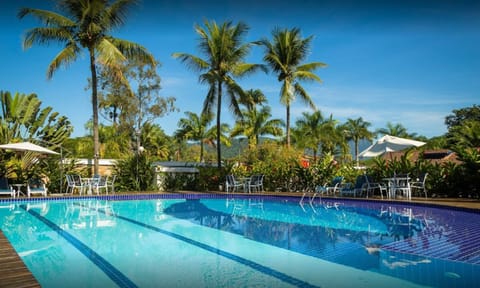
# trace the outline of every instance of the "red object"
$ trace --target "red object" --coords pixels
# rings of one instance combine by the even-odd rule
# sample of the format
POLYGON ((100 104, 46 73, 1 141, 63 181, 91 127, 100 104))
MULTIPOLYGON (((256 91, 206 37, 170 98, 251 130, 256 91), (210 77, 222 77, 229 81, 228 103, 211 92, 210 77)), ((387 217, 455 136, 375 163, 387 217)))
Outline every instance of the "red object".
POLYGON ((301 162, 302 167, 304 168, 308 168, 310 165, 310 164, 309 160, 305 159, 302 159, 301 162))

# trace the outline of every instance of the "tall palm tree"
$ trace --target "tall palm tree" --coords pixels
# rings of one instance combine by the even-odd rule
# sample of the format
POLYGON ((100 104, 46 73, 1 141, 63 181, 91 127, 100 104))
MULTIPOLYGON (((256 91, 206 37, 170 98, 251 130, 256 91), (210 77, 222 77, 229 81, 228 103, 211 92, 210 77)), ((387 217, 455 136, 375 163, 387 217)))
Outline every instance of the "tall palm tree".
POLYGON ((359 166, 359 160, 358 156, 359 152, 359 141, 363 139, 372 140, 374 134, 368 130, 368 127, 371 126, 371 123, 364 121, 362 117, 355 119, 348 119, 344 126, 344 130, 345 134, 347 140, 354 140, 355 153, 356 165, 359 166))
POLYGON ((302 39, 298 28, 289 29, 283 29, 275 28, 272 32, 273 39, 271 43, 268 39, 261 39, 258 43, 264 46, 265 50, 264 60, 278 76, 278 81, 282 82, 280 94, 280 100, 282 104, 286 106, 286 135, 287 147, 290 147, 290 107, 297 96, 308 105, 312 108, 316 109, 314 104, 311 98, 304 88, 300 85, 300 81, 316 81, 321 83, 321 79, 313 72, 318 68, 325 67, 326 64, 319 62, 314 62, 303 64, 301 63, 306 59, 313 36, 302 39))
POLYGON ((192 112, 188 111, 184 113, 188 118, 181 118, 178 123, 179 129, 175 133, 175 137, 194 141, 199 142, 200 146, 200 162, 204 162, 204 142, 210 142, 212 134, 208 127, 209 123, 213 120, 213 114, 201 114, 200 116, 192 112))
POLYGON ((217 160, 218 168, 221 169, 221 113, 222 107, 223 89, 226 89, 227 100, 231 109, 235 115, 240 116, 241 112, 238 103, 238 98, 244 96, 244 92, 233 77, 249 74, 260 69, 264 69, 263 65, 255 64, 248 64, 243 62, 250 50, 252 43, 243 43, 243 38, 248 30, 247 24, 240 22, 236 25, 229 21, 219 25, 214 21, 209 22, 205 20, 204 27, 195 24, 195 30, 200 37, 199 44, 200 52, 206 57, 205 59, 186 53, 174 53, 173 56, 179 59, 189 67, 202 73, 199 77, 200 83, 209 85, 209 90, 205 99, 202 113, 211 114, 216 104, 217 152, 217 160))
POLYGON ((65 16, 52 11, 28 8, 23 8, 18 12, 19 19, 31 14, 43 23, 44 27, 32 28, 25 33, 23 43, 25 49, 29 48, 34 44, 42 44, 59 43, 64 44, 63 48, 55 57, 48 67, 47 72, 47 78, 51 79, 55 71, 62 66, 67 66, 78 58, 83 48, 88 51, 92 85, 92 106, 94 157, 94 173, 98 175, 98 163, 100 148, 98 126, 97 68, 97 64, 107 66, 117 71, 118 77, 124 79, 120 69, 123 63, 128 59, 136 60, 155 65, 154 57, 141 45, 121 39, 113 37, 110 33, 125 23, 127 11, 138 1, 134 0, 117 0, 110 4, 108 0, 58 0, 58 6, 65 16))

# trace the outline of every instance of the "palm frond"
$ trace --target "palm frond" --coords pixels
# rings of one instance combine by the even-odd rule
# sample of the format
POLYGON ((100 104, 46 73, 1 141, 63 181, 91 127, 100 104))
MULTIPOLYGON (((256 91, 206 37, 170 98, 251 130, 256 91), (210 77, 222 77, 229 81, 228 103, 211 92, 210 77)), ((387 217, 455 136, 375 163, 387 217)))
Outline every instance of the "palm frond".
POLYGON ((315 81, 319 83, 323 83, 322 82, 321 78, 314 73, 313 73, 309 71, 296 71, 294 74, 294 78, 304 81, 315 81))
POLYGON ((266 73, 268 72, 267 66, 262 64, 261 64, 242 63, 237 65, 233 68, 232 73, 235 76, 245 76, 250 75, 260 70, 266 73))
POLYGON ((31 48, 34 44, 47 45, 54 42, 69 42, 73 41, 73 36, 69 30, 63 28, 51 27, 40 27, 34 28, 29 30, 25 32, 22 43, 23 49, 31 48))
POLYGON ((26 8, 21 8, 17 14, 18 18, 22 19, 24 17, 28 15, 32 15, 39 20, 46 26, 61 27, 75 27, 75 22, 68 18, 60 14, 50 11, 38 9, 26 8))
POLYGON ((174 53, 171 55, 175 58, 178 58, 182 62, 186 64, 188 68, 199 72, 204 71, 209 68, 209 63, 199 57, 190 54, 184 53, 174 53))
POLYGON ((216 104, 217 92, 216 85, 210 85, 207 95, 203 103, 203 108, 202 112, 203 114, 207 113, 209 114, 213 114, 213 108, 215 107, 214 105, 216 104))
POLYGON ((127 16, 127 12, 132 8, 132 6, 138 5, 139 1, 135 0, 118 0, 114 2, 106 9, 106 15, 108 15, 109 23, 110 21, 110 26, 113 28, 118 27, 124 24, 127 16))
POLYGON ((122 39, 116 38, 108 38, 109 42, 110 42, 129 60, 137 61, 154 66, 156 65, 155 59, 151 53, 149 53, 147 49, 141 45, 133 42, 122 39))
POLYGON ((47 71, 47 79, 51 79, 54 73, 59 67, 63 66, 67 66, 78 58, 79 55, 81 50, 80 49, 76 44, 72 42, 68 45, 62 50, 58 53, 49 65, 47 71))
POLYGON ((309 63, 297 66, 296 70, 299 71, 303 71, 312 72, 316 70, 316 69, 323 68, 327 67, 327 64, 320 62, 312 62, 310 63, 309 63))
POLYGON ((243 116, 242 115, 237 98, 243 98, 245 97, 245 93, 243 89, 241 87, 234 79, 230 77, 226 77, 224 82, 227 89, 227 92, 229 96, 228 99, 230 103, 230 109, 234 114, 236 116, 241 118, 243 116))
POLYGON ((126 61, 127 59, 123 53, 113 43, 106 39, 102 39, 96 47, 97 55, 97 59, 101 64, 105 66, 109 66, 118 67, 122 63, 126 61))
POLYGON ((314 103, 311 98, 302 86, 297 82, 294 85, 294 90, 296 95, 299 96, 300 100, 312 108, 316 110, 316 107, 314 103))

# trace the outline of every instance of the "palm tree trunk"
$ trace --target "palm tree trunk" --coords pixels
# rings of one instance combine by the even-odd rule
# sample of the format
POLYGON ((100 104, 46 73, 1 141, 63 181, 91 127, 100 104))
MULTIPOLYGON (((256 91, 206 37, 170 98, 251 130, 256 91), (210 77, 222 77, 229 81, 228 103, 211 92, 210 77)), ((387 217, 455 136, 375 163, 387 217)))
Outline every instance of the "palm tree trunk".
POLYGON ((355 146, 355 150, 356 164, 357 168, 359 165, 359 155, 358 157, 359 152, 358 141, 359 143, 358 139, 355 139, 354 142, 355 146))
POLYGON ((98 176, 99 172, 99 155, 100 157, 99 151, 100 145, 99 141, 98 120, 98 108, 97 85, 97 76, 95 62, 95 53, 93 48, 89 48, 90 60, 90 65, 92 81, 92 109, 93 114, 92 118, 93 122, 93 133, 94 155, 94 169, 93 174, 98 176))
POLYGON ((286 108, 286 142, 287 148, 291 147, 290 146, 290 105, 288 104, 287 103, 286 108))
POLYGON ((218 85, 217 106, 217 133, 216 137, 217 145, 217 164, 219 171, 221 168, 221 145, 220 141, 221 131, 221 102, 222 96, 222 84, 219 80, 218 85))
POLYGON ((204 138, 200 139, 200 162, 203 163, 204 161, 204 139, 202 139, 204 138))

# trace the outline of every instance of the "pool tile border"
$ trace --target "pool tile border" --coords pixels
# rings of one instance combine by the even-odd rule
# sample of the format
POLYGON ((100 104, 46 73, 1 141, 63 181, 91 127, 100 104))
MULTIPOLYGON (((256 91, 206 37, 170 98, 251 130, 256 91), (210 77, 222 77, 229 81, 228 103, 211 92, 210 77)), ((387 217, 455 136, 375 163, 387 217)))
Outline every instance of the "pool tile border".
MULTIPOLYGON (((101 195, 73 196, 66 195, 64 196, 37 197, 27 198, 0 198, 0 204, 32 202, 54 201, 77 200, 89 200, 93 199, 104 200, 137 200, 160 199, 223 199, 227 197, 238 199, 259 198, 267 199, 286 200, 294 199, 300 201, 302 195, 271 195, 249 194, 224 194, 214 193, 210 194, 202 193, 168 193, 164 194, 123 194, 101 195)), ((403 205, 434 208, 467 212, 480 213, 480 208, 471 208, 455 206, 451 206, 433 203, 429 203, 408 201, 403 202, 401 201, 378 199, 346 198, 324 197, 317 197, 315 203, 325 200, 341 202, 353 202, 357 203, 361 202, 366 203, 379 203, 393 205, 403 205)))

